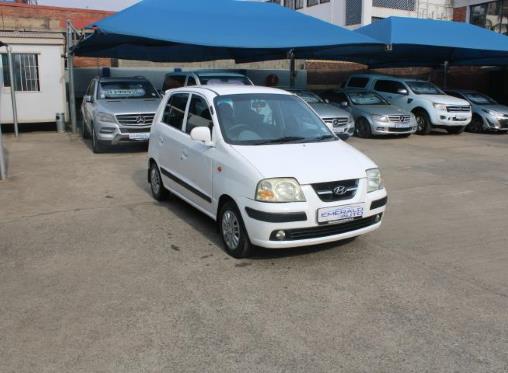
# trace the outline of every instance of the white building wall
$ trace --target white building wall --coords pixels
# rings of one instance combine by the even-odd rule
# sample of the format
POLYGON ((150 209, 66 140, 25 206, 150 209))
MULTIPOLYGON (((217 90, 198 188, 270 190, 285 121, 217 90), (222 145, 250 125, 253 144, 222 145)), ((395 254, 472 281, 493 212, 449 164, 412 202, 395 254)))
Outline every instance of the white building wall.
MULTIPOLYGON (((61 55, 64 53, 63 38, 52 39, 34 38, 28 39, 26 38, 2 37, 2 41, 10 45, 13 53, 38 53, 39 75, 40 92, 24 92, 16 91, 17 114, 19 123, 32 123, 55 122, 56 113, 65 113, 67 118, 64 66, 64 61, 61 55)), ((0 101, 0 119, 1 123, 12 123, 13 121, 10 87, 2 87, 0 101)), ((6 47, 1 47, 0 52, 6 53, 6 47)))

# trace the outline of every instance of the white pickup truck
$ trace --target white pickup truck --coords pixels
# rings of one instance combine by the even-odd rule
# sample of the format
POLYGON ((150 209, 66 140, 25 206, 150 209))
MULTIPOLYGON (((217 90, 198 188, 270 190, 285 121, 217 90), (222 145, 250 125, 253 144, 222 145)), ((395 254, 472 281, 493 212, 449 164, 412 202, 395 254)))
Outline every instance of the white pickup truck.
POLYGON ((344 86, 349 89, 358 89, 375 91, 392 104, 411 112, 415 115, 417 122, 417 133, 424 135, 430 133, 433 128, 441 128, 452 134, 461 134, 472 119, 471 105, 465 100, 448 95, 435 85, 428 81, 376 74, 357 74, 351 76, 344 86))

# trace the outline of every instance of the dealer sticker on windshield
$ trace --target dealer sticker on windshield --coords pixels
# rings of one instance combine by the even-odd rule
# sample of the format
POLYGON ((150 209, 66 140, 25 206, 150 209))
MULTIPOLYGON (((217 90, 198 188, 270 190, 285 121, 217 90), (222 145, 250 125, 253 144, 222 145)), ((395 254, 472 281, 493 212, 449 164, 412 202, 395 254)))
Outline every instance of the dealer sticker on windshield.
POLYGON ((317 217, 318 223, 347 221, 355 219, 363 216, 363 206, 340 206, 336 207, 332 207, 319 209, 317 212, 317 217))

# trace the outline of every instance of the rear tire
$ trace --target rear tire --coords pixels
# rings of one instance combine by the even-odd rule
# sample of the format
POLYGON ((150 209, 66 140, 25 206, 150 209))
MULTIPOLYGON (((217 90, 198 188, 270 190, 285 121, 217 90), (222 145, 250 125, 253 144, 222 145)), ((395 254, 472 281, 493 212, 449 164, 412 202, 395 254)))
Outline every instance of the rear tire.
POLYGON ((372 132, 370 124, 365 118, 359 118, 356 122, 355 126, 356 131, 355 131, 357 136, 361 138, 368 138, 372 137, 372 132))
POLYGON ((226 252, 233 257, 238 259, 250 257, 254 249, 249 239, 239 210, 235 203, 230 200, 225 203, 220 209, 218 223, 219 231, 226 252))
POLYGON ((151 190, 153 198, 158 201, 162 201, 166 200, 169 196, 168 190, 164 187, 159 169, 155 162, 151 162, 150 167, 150 182, 151 190))
POLYGON ((420 135, 427 135, 431 132, 432 128, 431 122, 428 114, 423 110, 417 110, 414 114, 416 118, 417 126, 417 131, 416 133, 420 135))
POLYGON ((460 127, 450 127, 446 129, 449 134, 452 134, 457 135, 463 133, 466 127, 464 126, 460 127))

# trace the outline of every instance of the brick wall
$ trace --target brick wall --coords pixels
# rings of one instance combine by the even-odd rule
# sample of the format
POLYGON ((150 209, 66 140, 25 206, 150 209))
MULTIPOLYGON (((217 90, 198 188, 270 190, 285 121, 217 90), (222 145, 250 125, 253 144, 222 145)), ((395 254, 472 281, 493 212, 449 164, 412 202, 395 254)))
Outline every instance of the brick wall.
MULTIPOLYGON (((99 20, 114 13, 106 11, 46 6, 32 5, 17 3, 0 3, 0 30, 5 31, 13 31, 11 30, 24 31, 65 32, 66 28, 66 21, 71 20, 75 27, 82 28, 89 24, 99 20)), ((75 58, 75 66, 80 67, 111 66, 111 59, 82 58, 75 58)))
POLYGON ((467 8, 465 5, 464 7, 460 7, 456 8, 453 9, 453 20, 457 22, 466 22, 467 12, 467 8))

